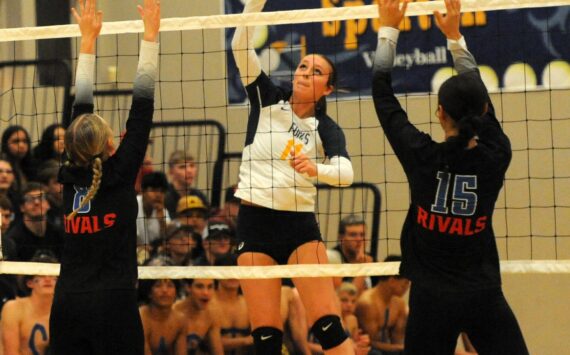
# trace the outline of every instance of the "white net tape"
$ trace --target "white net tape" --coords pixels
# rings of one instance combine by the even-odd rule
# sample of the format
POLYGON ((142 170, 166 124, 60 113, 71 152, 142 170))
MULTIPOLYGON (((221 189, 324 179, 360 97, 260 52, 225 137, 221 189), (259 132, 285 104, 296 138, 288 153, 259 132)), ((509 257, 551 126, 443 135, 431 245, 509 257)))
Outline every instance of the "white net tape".
MULTIPOLYGON (((368 18, 376 18, 378 13, 376 4, 367 6, 341 7, 244 14, 202 16, 183 18, 168 18, 161 21, 161 32, 191 30, 231 28, 238 26, 249 26, 290 24, 368 18)), ((16 28, 12 29, 0 29, 0 42, 76 37, 80 37, 80 33, 77 24, 52 26, 16 28)), ((462 4, 462 12, 501 10, 561 6, 570 5, 570 0, 546 0, 542 1, 530 0, 464 0, 462 4)), ((130 21, 104 22, 101 35, 143 32, 143 25, 141 21, 130 21)), ((407 16, 430 15, 435 10, 446 11, 443 1, 411 2, 407 12, 407 16)))
MULTIPOLYGON (((234 279, 258 279, 281 278, 316 277, 392 275, 398 274, 399 262, 385 262, 380 263, 345 264, 341 265, 315 265, 311 264, 270 266, 234 267, 211 266, 189 267, 173 267, 169 266, 157 267, 139 267, 139 279, 182 279, 189 278, 234 279)), ((501 272, 507 274, 561 274, 570 272, 570 260, 544 260, 538 261, 527 260, 523 261, 501 261, 501 272)), ((13 262, 3 261, 0 265, 0 274, 43 275, 59 275, 59 264, 13 262)))

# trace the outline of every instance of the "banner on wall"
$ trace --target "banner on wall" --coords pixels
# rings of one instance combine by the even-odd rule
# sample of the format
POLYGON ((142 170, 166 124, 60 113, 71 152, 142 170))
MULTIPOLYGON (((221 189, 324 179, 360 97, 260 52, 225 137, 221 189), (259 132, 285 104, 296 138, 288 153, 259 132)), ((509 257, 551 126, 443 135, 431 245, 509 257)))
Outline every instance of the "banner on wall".
MULTIPOLYGON (((530 89, 534 87, 570 87, 570 6, 561 7, 464 13, 462 17, 462 32, 480 67, 484 80, 491 91, 501 88, 519 90, 530 89)), ((360 96, 371 95, 371 71, 377 40, 378 22, 376 18, 318 23, 266 26, 256 27, 255 46, 264 70, 279 80, 291 80, 291 76, 300 60, 305 54, 318 53, 328 56, 336 65, 339 77, 338 90, 340 95, 360 96)), ((399 39, 392 83, 397 93, 433 92, 449 76, 453 65, 451 57, 446 48, 446 40, 436 26, 432 16, 406 17, 399 39)), ((288 0, 288 1, 267 1, 264 11, 281 11, 332 7, 369 5, 376 2, 372 0, 288 0)), ((231 53, 231 40, 235 29, 226 30, 226 44, 228 60, 228 86, 230 103, 241 103, 247 98, 231 53)), ((225 11, 229 14, 242 13, 244 0, 225 0, 225 11)))

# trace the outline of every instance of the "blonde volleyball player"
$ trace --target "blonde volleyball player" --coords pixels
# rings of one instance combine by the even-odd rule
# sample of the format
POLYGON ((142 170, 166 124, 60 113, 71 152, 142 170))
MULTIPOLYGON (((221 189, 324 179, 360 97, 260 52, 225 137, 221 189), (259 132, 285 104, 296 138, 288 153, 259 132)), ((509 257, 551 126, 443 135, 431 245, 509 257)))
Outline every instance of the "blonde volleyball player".
MULTIPOLYGON (((336 79, 336 72, 332 62, 322 55, 308 55, 301 60, 295 72, 291 90, 275 85, 261 69, 260 63, 253 48, 253 28, 238 27, 232 42, 233 53, 251 105, 236 197, 242 199, 237 226, 239 266, 327 263, 326 248, 322 241, 314 210, 315 206, 316 182, 339 186, 349 186, 353 179, 353 169, 347 152, 343 130, 325 113, 326 96, 333 92, 336 79), (322 148, 329 164, 316 163, 322 159, 318 152, 322 148)), ((298 278, 293 280, 307 311, 309 323, 314 325, 312 330, 327 354, 353 354, 352 344, 344 332, 336 304, 332 278, 298 278)), ((280 313, 281 279, 241 280, 252 326, 256 353, 267 355, 280 354, 283 334, 280 313)), ((251 0, 246 2, 244 13, 261 11, 266 0, 251 0)))
POLYGON ((144 351, 143 329, 137 306, 136 284, 137 280, 136 235, 137 201, 134 187, 136 177, 145 155, 154 111, 154 90, 158 59, 158 35, 160 23, 160 6, 158 0, 146 0, 139 9, 144 25, 144 37, 141 43, 139 61, 125 137, 115 152, 111 128, 101 117, 93 113, 93 87, 95 56, 95 43, 102 26, 102 12, 96 10, 96 0, 79 1, 80 11, 72 10, 81 32, 81 42, 76 79, 76 99, 74 105, 73 121, 66 131, 64 139, 65 148, 69 159, 60 171, 59 180, 63 185, 65 236, 60 275, 56 288, 50 321, 51 351, 55 354, 142 355, 144 351))

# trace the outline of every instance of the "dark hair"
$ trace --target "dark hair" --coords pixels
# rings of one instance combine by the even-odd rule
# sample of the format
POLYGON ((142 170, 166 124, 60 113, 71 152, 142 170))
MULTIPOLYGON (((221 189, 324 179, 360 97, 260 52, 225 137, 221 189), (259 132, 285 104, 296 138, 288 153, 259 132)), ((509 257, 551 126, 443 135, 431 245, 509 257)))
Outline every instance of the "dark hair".
MULTIPOLYGON (((181 288, 181 281, 176 279, 143 279, 139 280, 138 289, 138 301, 146 304, 150 303, 150 294, 154 285, 158 282, 162 280, 168 280, 172 281, 175 287, 177 296, 181 288)), ((163 266, 169 266, 168 264, 163 266)))
POLYGON ((13 211, 13 207, 12 203, 8 197, 4 195, 0 195, 0 208, 3 209, 13 211))
POLYGON ((32 181, 27 183, 22 190, 21 195, 22 197, 26 195, 28 193, 39 190, 41 191, 45 191, 45 189, 44 185, 38 182, 36 182, 32 181))
MULTIPOLYGON (((337 87, 338 75, 336 67, 332 60, 325 55, 321 54, 314 54, 322 58, 330 65, 331 69, 327 83, 328 87, 329 86, 337 87)), ((315 113, 326 114, 326 96, 322 96, 316 104, 315 107, 315 113)))
POLYGON ((43 184, 47 186, 52 178, 57 178, 60 169, 60 165, 57 161, 53 159, 49 159, 41 164, 36 175, 36 179, 43 184))
POLYGON ((55 131, 59 128, 65 128, 60 124, 56 123, 48 126, 43 132, 40 141, 37 146, 33 150, 33 154, 35 159, 41 162, 51 159, 55 159, 59 160, 60 156, 57 154, 53 148, 55 140, 55 131))
POLYGON ((338 231, 339 235, 347 233, 346 232, 346 227, 354 225, 365 225, 365 221, 363 217, 359 215, 351 214, 350 214, 341 219, 339 223, 338 231))
POLYGON ((214 266, 237 266, 237 255, 230 252, 230 253, 215 259, 214 266))
POLYGON ((442 106, 444 111, 456 122, 459 134, 447 139, 446 150, 452 154, 464 149, 472 138, 476 135, 481 123, 481 118, 485 111, 485 106, 489 103, 489 98, 487 90, 477 72, 470 72, 461 74, 450 78, 443 83, 438 92, 438 104, 442 106))
POLYGON ((15 180, 16 190, 20 190, 22 188, 22 178, 29 179, 34 177, 35 164, 34 164, 31 152, 31 142, 30 137, 25 128, 19 125, 10 125, 4 131, 1 140, 1 147, 2 157, 10 163, 14 172, 15 180), (25 133, 28 146, 28 153, 21 159, 17 159, 10 151, 8 145, 9 138, 15 133, 21 131, 25 133))
MULTIPOLYGON (((371 279, 372 287, 376 286, 379 282, 387 281, 388 279, 392 277, 396 278, 400 278, 400 274, 395 274, 393 275, 387 275, 371 276, 371 279)), ((385 262, 400 262, 402 261, 402 257, 398 255, 390 254, 382 261, 385 262)))
MULTIPOLYGON (((38 249, 35 253, 33 257, 28 262, 45 263, 56 263, 59 261, 51 250, 38 249)), ((31 294, 31 289, 27 286, 27 282, 32 279, 39 275, 23 275, 18 278, 18 285, 21 291, 27 296, 31 294)))
POLYGON ((156 188, 160 189, 164 191, 168 190, 168 182, 165 174, 161 172, 151 172, 146 174, 142 177, 141 186, 142 191, 148 188, 156 188))

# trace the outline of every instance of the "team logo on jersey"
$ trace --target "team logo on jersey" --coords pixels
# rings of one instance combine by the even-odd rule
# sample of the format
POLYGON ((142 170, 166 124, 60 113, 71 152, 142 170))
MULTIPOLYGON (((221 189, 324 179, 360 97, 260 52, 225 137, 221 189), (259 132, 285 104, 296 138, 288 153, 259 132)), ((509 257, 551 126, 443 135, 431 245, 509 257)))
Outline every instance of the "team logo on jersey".
MULTIPOLYGON (((75 193, 73 201, 73 210, 75 210, 79 208, 82 202, 86 196, 90 188, 86 187, 82 187, 74 185, 75 193)), ((86 213, 90 212, 91 208, 91 201, 88 201, 85 205, 78 210, 78 213, 86 213)))

